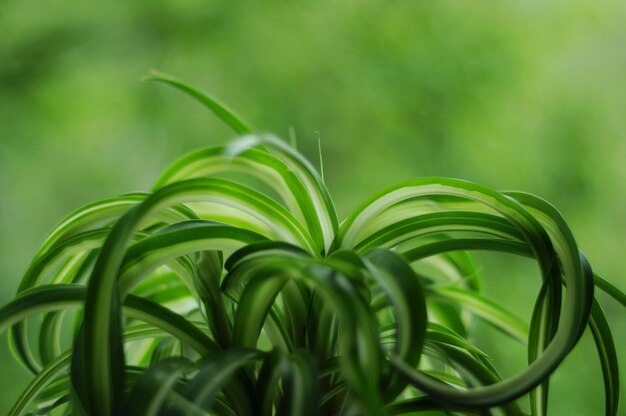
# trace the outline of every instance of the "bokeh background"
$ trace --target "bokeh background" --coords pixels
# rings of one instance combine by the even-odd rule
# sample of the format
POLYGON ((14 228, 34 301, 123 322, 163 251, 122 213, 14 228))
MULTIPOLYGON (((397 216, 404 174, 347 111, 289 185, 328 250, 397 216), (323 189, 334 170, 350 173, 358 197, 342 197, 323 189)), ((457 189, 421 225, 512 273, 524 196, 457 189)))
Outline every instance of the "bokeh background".
MULTIPOLYGON (((10 300, 35 250, 51 227, 66 213, 90 201, 147 188, 170 162, 192 149, 226 142, 232 135, 212 114, 182 95, 161 85, 138 82, 151 67, 172 73, 221 97, 260 130, 286 136, 290 126, 297 132, 299 148, 317 165, 317 138, 321 138, 326 179, 343 216, 370 194, 389 184, 418 176, 452 176, 480 182, 497 189, 522 189, 551 200, 562 211, 595 269, 625 291, 624 254, 626 239, 626 4, 622 1, 549 0, 468 1, 464 0, 259 1, 173 0, 90 2, 75 0, 1 0, 0 15, 0 305, 10 300)), ((550 415, 597 415, 603 413, 601 375, 589 333, 552 378, 550 415)), ((486 278, 485 292, 528 320, 540 278, 532 262, 503 255, 482 255, 477 259, 486 278)), ((477 324, 474 340, 491 354, 506 376, 520 370, 525 365, 524 348, 477 324)), ((7 410, 30 379, 29 374, 11 359, 5 334, 0 337, 0 414, 7 410)), ((603 294, 599 296, 614 331, 622 366, 626 368, 626 312, 603 294)))

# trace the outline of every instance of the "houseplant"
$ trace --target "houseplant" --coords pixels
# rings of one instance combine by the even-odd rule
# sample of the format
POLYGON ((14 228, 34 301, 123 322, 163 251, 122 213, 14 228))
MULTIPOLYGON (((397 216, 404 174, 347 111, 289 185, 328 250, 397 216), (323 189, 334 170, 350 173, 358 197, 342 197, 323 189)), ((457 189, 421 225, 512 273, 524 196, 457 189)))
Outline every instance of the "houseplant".
POLYGON ((602 278, 594 274, 558 211, 539 197, 519 192, 500 193, 481 185, 449 178, 422 178, 395 185, 372 196, 340 224, 330 195, 320 175, 293 147, 273 136, 253 134, 243 121, 216 100, 170 77, 154 73, 149 79, 170 84, 201 101, 240 136, 229 145, 196 151, 175 162, 159 179, 150 193, 125 195, 84 206, 61 221, 43 243, 21 283, 15 299, 0 309, 0 329, 10 328, 12 351, 36 376, 9 413, 116 415, 121 414, 261 414, 404 414, 435 410, 472 414, 523 414, 516 399, 528 394, 532 415, 546 414, 549 377, 589 327, 602 365, 607 416, 618 413, 619 379, 615 347, 604 315, 594 296, 595 285, 626 306, 626 296, 602 278), (504 252, 536 259, 543 281, 529 325, 480 293, 480 276, 467 252, 476 250, 504 252), (529 366, 521 373, 504 381, 486 354, 467 341, 468 322, 478 317, 509 336, 528 345, 529 366), (39 325, 27 327, 26 317, 42 316, 39 325), (427 273, 417 266, 427 259, 432 267, 427 273))

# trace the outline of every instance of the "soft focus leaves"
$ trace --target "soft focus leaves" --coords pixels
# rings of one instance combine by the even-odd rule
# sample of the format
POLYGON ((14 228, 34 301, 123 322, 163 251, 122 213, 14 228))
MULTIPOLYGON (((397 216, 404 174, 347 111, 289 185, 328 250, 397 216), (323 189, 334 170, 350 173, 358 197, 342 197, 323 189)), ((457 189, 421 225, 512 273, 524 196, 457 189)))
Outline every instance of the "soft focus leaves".
MULTIPOLYGON (((194 148, 223 143, 232 136, 227 127, 178 93, 137 81, 149 68, 158 68, 216 92, 260 129, 286 134, 288 126, 295 126, 299 147, 315 161, 317 132, 321 135, 327 180, 342 214, 385 184, 418 176, 440 175, 467 178, 500 189, 523 189, 545 197, 561 209, 595 270, 623 290, 626 286, 621 260, 626 234, 626 168, 626 92, 625 7, 622 1, 511 1, 478 5, 468 1, 314 2, 273 0, 260 3, 188 0, 83 3, 75 0, 60 1, 3 0, 0 5, 0 266, 4 276, 0 288, 0 304, 4 305, 12 296, 31 257, 54 222, 83 203, 149 187, 171 160, 194 148)), ((527 306, 538 290, 538 274, 532 263, 492 254, 476 258, 486 278, 485 292, 522 317, 531 317, 527 306)), ((600 413, 601 386, 580 385, 574 381, 589 377, 588 369, 577 366, 576 360, 588 361, 600 378, 600 364, 587 358, 594 353, 591 337, 587 336, 552 379, 552 414, 600 413), (585 398, 572 403, 570 396, 585 398)), ((0 342, 0 365, 14 377, 0 377, 0 410, 8 408, 29 380, 27 373, 10 359, 5 342, 0 342)), ((506 376, 524 366, 523 349, 513 345, 493 351, 487 347, 497 336, 479 326, 478 344, 492 354, 506 376)), ((617 345, 626 345, 626 323, 615 302, 599 294, 617 345)), ((618 360, 626 361, 625 353, 618 349, 618 360)))

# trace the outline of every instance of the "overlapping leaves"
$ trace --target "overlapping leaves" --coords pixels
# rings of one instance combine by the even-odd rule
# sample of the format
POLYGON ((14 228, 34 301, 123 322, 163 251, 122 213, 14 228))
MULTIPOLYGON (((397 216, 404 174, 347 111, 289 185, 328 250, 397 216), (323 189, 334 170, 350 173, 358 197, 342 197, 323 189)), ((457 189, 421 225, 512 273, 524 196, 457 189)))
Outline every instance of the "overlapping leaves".
POLYGON ((197 98, 242 136, 229 145, 197 151, 175 162, 157 182, 152 193, 127 195, 88 205, 67 217, 50 233, 23 279, 16 298, 0 310, 0 330, 10 328, 12 351, 36 376, 9 414, 64 412, 95 415, 217 414, 221 415, 404 414, 436 410, 472 414, 522 414, 517 399, 528 394, 532 415, 546 414, 549 377, 589 328, 595 340, 603 373, 607 415, 618 415, 619 383, 616 353, 608 323, 594 295, 594 284, 625 305, 625 294, 592 272, 561 215, 545 201, 524 193, 500 193, 473 183, 443 178, 422 178, 393 186, 371 197, 340 225, 333 204, 320 175, 297 151, 271 135, 250 135, 250 128, 219 102, 180 82, 157 74, 150 79, 167 83, 197 98), (475 250, 499 251, 536 259, 543 281, 529 325, 480 293, 480 276, 467 252, 475 250), (503 380, 487 355, 468 342, 468 317, 482 320, 528 347, 528 367, 518 375, 503 380), (430 260, 437 273, 417 272, 416 265, 430 260))

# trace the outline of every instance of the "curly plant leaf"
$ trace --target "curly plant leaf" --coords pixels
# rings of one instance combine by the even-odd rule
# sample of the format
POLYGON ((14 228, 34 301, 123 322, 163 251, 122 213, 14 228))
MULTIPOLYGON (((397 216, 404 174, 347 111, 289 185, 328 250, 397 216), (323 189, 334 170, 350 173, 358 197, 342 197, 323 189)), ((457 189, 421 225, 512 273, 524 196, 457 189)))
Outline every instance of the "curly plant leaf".
POLYGON ((0 333, 9 329, 11 352, 35 376, 8 414, 149 415, 402 415, 436 411, 450 414, 523 416, 519 398, 529 399, 531 415, 545 415, 550 401, 549 380, 589 327, 597 350, 602 373, 606 416, 619 415, 620 386, 617 350, 611 328, 594 293, 595 286, 626 307, 626 294, 593 271, 561 214, 545 200, 522 192, 499 192, 478 184, 450 178, 422 178, 400 183, 376 193, 340 222, 324 178, 297 150, 273 135, 253 134, 249 126, 218 100, 169 76, 154 73, 145 79, 170 85, 199 101, 240 135, 229 144, 197 150, 175 161, 156 181, 150 192, 130 194, 90 204, 72 213, 55 226, 34 256, 13 300, 0 308, 0 333), (488 298, 473 251, 507 253, 535 260, 542 280, 530 317, 513 315, 501 300, 488 298), (473 342, 475 318, 527 346, 527 368, 504 379, 493 360, 473 342))

